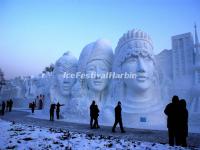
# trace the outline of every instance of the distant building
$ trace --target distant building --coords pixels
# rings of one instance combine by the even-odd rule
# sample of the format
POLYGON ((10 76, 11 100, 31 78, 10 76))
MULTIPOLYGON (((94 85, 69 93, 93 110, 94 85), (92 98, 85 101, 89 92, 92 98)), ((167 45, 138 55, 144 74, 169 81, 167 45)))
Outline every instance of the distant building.
POLYGON ((171 41, 172 39, 172 49, 170 50, 164 50, 156 56, 157 62, 158 60, 158 65, 161 70, 160 74, 164 76, 166 76, 162 78, 167 78, 171 83, 169 89, 171 93, 170 92, 170 97, 174 96, 172 95, 177 95, 181 98, 185 98, 188 102, 191 111, 196 112, 200 112, 200 44, 198 39, 197 28, 195 24, 195 36, 194 40, 193 37, 192 33, 188 33, 172 36, 171 41))
POLYGON ((195 60, 194 59, 195 66, 195 70, 194 68, 195 74, 195 84, 200 85, 200 44, 198 38, 197 29, 196 28, 196 24, 195 26, 195 41, 194 50, 195 58, 194 56, 195 60))

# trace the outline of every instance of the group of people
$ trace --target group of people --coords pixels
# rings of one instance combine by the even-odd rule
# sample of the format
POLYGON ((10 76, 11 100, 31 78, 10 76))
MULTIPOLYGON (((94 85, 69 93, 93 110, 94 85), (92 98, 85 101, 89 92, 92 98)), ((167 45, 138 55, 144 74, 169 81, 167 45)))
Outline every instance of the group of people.
POLYGON ((2 101, 1 108, 1 115, 4 115, 6 110, 8 113, 8 111, 11 112, 12 110, 13 104, 13 100, 11 99, 9 100, 7 100, 5 104, 5 101, 2 101))
POLYGON ((37 104, 38 102, 38 109, 43 109, 44 102, 45 98, 45 95, 39 94, 41 95, 37 96, 36 101, 37 104))
MULTIPOLYGON (((98 123, 98 119, 99 113, 98 105, 96 105, 94 100, 93 100, 91 105, 90 106, 90 128, 92 129, 96 129, 100 128, 98 123)), ((118 103, 116 107, 115 108, 115 120, 114 124, 112 128, 112 132, 115 132, 115 129, 117 125, 118 123, 120 127, 122 133, 125 133, 125 131, 123 127, 122 119, 121 110, 122 112, 121 103, 119 100, 118 103)))
POLYGON ((188 134, 188 111, 186 107, 186 101, 183 99, 179 100, 179 97, 177 96, 173 96, 172 101, 172 102, 167 105, 164 111, 164 112, 167 116, 167 124, 169 141, 169 145, 172 146, 176 145, 179 146, 187 147, 187 139, 186 141, 188 134))
MULTIPOLYGON (((167 116, 167 124, 169 141, 169 145, 172 146, 176 145, 179 146, 187 147, 187 139, 186 141, 188 134, 188 111, 186 107, 186 101, 183 99, 179 100, 179 96, 173 96, 172 101, 172 102, 167 105, 164 111, 164 112, 167 116)), ((96 129, 100 128, 98 121, 99 113, 100 111, 97 104, 96 104, 94 100, 93 100, 91 105, 90 106, 90 128, 92 129, 96 129)), ((120 101, 118 101, 117 105, 115 108, 115 120, 114 124, 112 128, 112 132, 115 132, 115 130, 118 123, 119 125, 122 133, 126 133, 123 127, 122 117, 121 112, 122 110, 120 101)), ((58 102, 57 104, 53 103, 50 107, 50 121, 54 121, 54 113, 56 109, 56 115, 57 119, 60 119, 60 107, 64 105, 58 102)), ((34 109, 35 105, 35 102, 32 103, 34 109)), ((34 112, 34 110, 31 111, 34 112)))
POLYGON ((51 104, 50 109, 50 121, 54 121, 54 114, 56 108, 56 116, 59 121, 60 117, 60 107, 63 106, 64 106, 64 104, 60 104, 59 101, 57 104, 53 104, 55 103, 51 104))
POLYGON ((41 109, 39 110, 43 109, 44 99, 45 101, 45 95, 40 94, 38 97, 37 95, 35 101, 31 102, 33 103, 29 103, 29 109, 30 107, 33 115, 34 112, 36 107, 38 106, 38 109, 41 109))
MULTIPOLYGON (((90 128, 92 129, 96 129, 100 128, 98 121, 99 113, 100 112, 98 106, 93 99, 91 106, 90 104, 90 128)), ((115 108, 115 120, 114 124, 112 128, 112 132, 115 132, 115 129, 117 125, 118 123, 120 127, 122 133, 126 132, 125 131, 123 127, 121 111, 122 111, 121 104, 120 100, 115 108)), ((50 121, 54 121, 54 113, 56 109, 56 115, 57 119, 60 119, 60 107, 64 105, 59 103, 56 104, 54 103, 50 105, 50 121)))
MULTIPOLYGON (((167 124, 169 141, 169 145, 172 146, 176 145, 179 146, 187 147, 188 126, 188 111, 186 105, 186 101, 183 99, 179 100, 179 97, 175 95, 172 99, 172 102, 167 105, 164 111, 164 112, 167 116, 167 124)), ((99 128, 98 120, 99 112, 98 106, 94 103, 96 102, 94 100, 90 106, 90 129, 99 128)), ((125 131, 123 127, 121 111, 122 111, 121 104, 121 103, 119 100, 118 103, 116 107, 115 108, 115 120, 114 124, 112 128, 112 132, 115 132, 115 129, 117 125, 118 123, 120 127, 122 133, 126 132, 125 131)))

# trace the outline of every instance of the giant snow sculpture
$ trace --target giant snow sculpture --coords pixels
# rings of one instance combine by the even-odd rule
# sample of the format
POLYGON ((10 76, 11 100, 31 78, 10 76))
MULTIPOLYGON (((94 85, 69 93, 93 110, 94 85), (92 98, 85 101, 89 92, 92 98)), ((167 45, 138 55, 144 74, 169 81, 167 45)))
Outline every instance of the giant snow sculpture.
POLYGON ((69 74, 75 74, 77 71, 77 59, 68 52, 67 52, 60 58, 59 58, 55 64, 54 70, 53 73, 53 78, 52 85, 50 89, 50 97, 51 103, 58 103, 66 105, 61 109, 61 115, 64 116, 63 112, 65 112, 67 107, 69 107, 70 103, 71 95, 71 89, 74 84, 75 84, 76 80, 76 78, 70 78, 66 75, 69 74))
POLYGON ((122 112, 124 124, 128 126, 155 125, 160 123, 163 118, 164 121, 163 110, 164 105, 160 96, 160 91, 158 79, 158 75, 153 51, 153 45, 150 36, 146 33, 140 30, 135 30, 135 29, 126 33, 121 37, 115 50, 115 56, 113 64, 113 72, 120 74, 130 73, 136 76, 131 78, 114 79, 112 87, 112 93, 111 100, 107 102, 106 111, 104 115, 107 121, 114 121, 110 114, 112 114, 114 108, 118 101, 122 101, 122 112))
POLYGON ((72 102, 76 103, 73 108, 73 110, 76 110, 80 117, 85 121, 88 119, 89 115, 89 107, 93 100, 95 100, 101 110, 102 107, 106 101, 108 96, 109 80, 108 78, 102 78, 101 74, 102 75, 105 74, 111 71, 113 56, 113 52, 111 47, 108 41, 101 39, 89 44, 84 47, 79 58, 78 67, 78 71, 81 75, 85 75, 85 78, 84 76, 80 76, 79 80, 75 86, 74 89, 72 102), (94 76, 91 75, 93 74, 94 76))

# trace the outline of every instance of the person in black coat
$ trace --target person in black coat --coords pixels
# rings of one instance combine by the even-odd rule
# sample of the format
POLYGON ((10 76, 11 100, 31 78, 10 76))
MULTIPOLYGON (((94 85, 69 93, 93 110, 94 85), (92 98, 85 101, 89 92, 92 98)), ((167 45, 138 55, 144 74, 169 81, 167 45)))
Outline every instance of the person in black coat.
POLYGON ((186 107, 186 101, 183 99, 181 99, 179 103, 179 113, 178 124, 179 122, 178 127, 179 125, 178 130, 178 135, 179 141, 180 146, 187 147, 187 140, 186 140, 188 136, 188 111, 186 107))
POLYGON ((94 116, 94 122, 93 127, 94 129, 97 128, 95 129, 100 128, 98 123, 98 119, 99 113, 98 105, 94 105, 94 114, 93 118, 94 116))
POLYGON ((94 117, 95 105, 95 101, 92 101, 92 104, 90 106, 90 127, 92 130, 93 126, 94 117))
POLYGON ((2 115, 4 115, 5 111, 5 109, 6 105, 4 101, 2 103, 2 115))
POLYGON ((6 111, 9 111, 10 103, 9 99, 8 101, 7 99, 6 106, 6 111))
POLYGON ((10 99, 9 104, 9 112, 11 112, 12 111, 13 103, 12 99, 10 99))
POLYGON ((43 107, 43 102, 41 98, 39 100, 39 109, 42 109, 43 107))
POLYGON ((54 112, 56 105, 55 104, 51 104, 50 109, 50 121, 54 121, 54 112))
POLYGON ((31 105, 31 110, 33 115, 35 108, 35 102, 33 101, 31 105))
POLYGON ((178 124, 179 110, 178 112, 179 108, 179 97, 175 95, 172 99, 172 103, 169 103, 166 107, 164 111, 164 112, 167 116, 167 124, 168 132, 169 144, 170 146, 174 146, 175 141, 177 146, 178 144, 179 146, 178 133, 178 124))
POLYGON ((118 101, 118 104, 115 108, 115 122, 112 128, 112 132, 115 132, 115 129, 118 123, 119 123, 121 131, 123 134, 125 132, 123 126, 121 112, 122 108, 121 107, 121 103, 122 102, 118 101))
POLYGON ((57 119, 60 119, 60 106, 64 106, 64 104, 61 105, 59 102, 56 104, 56 113, 57 119))

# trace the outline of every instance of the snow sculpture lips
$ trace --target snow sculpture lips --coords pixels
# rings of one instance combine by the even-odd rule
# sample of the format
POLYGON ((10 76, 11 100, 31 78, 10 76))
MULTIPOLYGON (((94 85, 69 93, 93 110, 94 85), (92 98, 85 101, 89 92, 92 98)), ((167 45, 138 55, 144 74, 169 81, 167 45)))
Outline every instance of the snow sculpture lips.
POLYGON ((135 77, 137 78, 136 79, 139 81, 143 82, 147 80, 149 78, 147 76, 139 75, 135 77))

